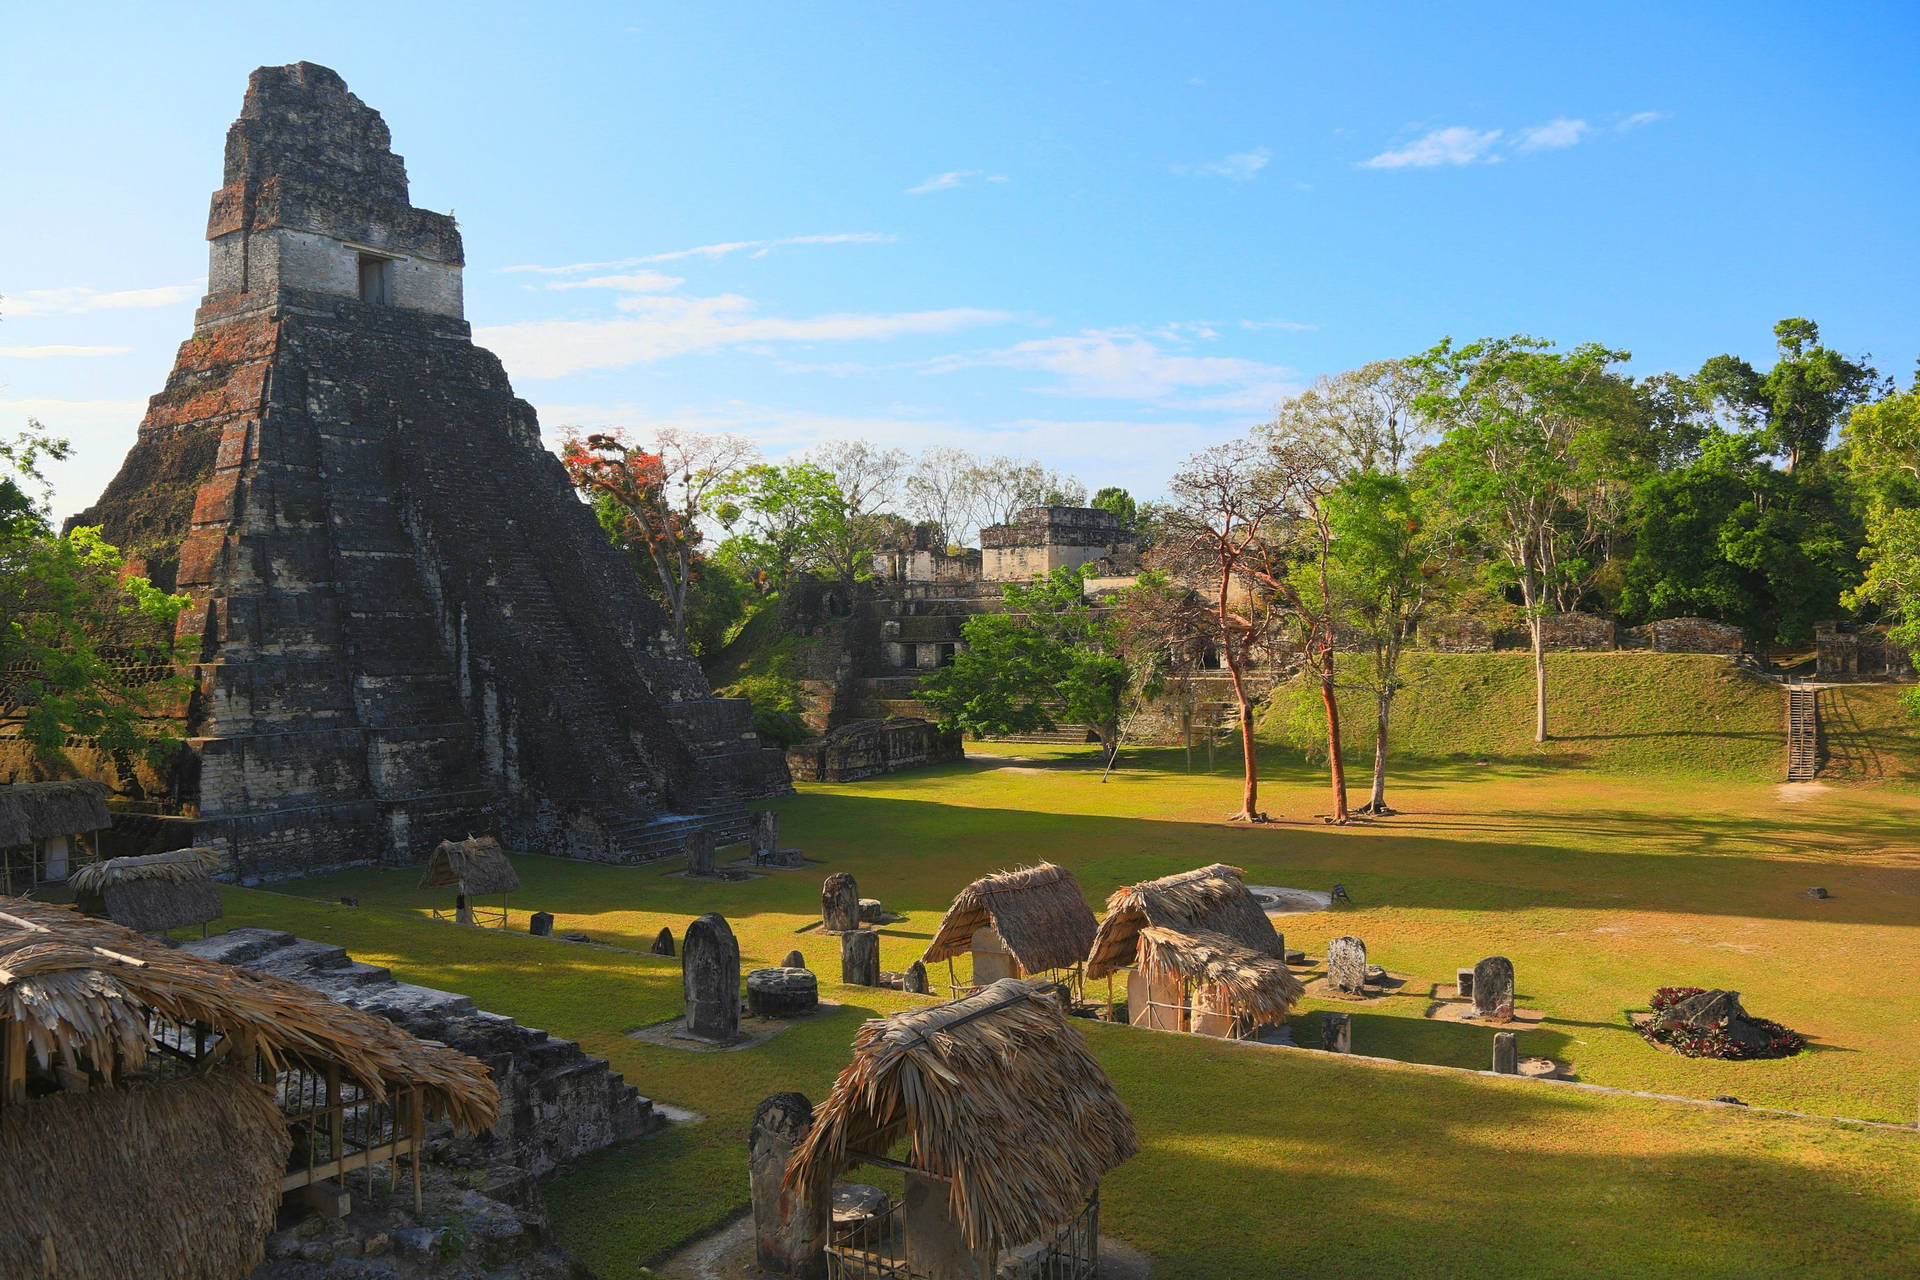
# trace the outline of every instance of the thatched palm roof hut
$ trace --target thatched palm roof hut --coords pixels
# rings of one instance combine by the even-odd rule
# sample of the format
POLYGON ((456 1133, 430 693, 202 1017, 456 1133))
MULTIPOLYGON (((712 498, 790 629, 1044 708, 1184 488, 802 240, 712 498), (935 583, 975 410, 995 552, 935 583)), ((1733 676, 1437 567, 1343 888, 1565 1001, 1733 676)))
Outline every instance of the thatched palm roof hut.
POLYGON ((265 1238, 273 1230, 290 1143, 288 1130, 270 1092, 235 1068, 223 1067, 205 1076, 53 1096, 8 1111, 0 1130, 0 1218, 0 1276, 84 1279, 243 1277, 263 1260, 265 1238))
POLYGON ((1087 977, 1096 979, 1139 962, 1139 931, 1150 925, 1182 933, 1208 932, 1222 935, 1253 951, 1281 958, 1280 938, 1262 908, 1246 888, 1241 869, 1223 864, 1212 865, 1123 887, 1109 897, 1105 914, 1087 956, 1087 977))
POLYGON ((111 826, 111 817, 107 806, 108 788, 101 783, 85 780, 61 780, 0 785, 0 850, 29 846, 36 840, 96 831, 111 826))
POLYGON ((398 1086, 421 1089, 430 1115, 444 1116, 460 1128, 478 1132, 495 1122, 498 1092, 481 1063, 445 1047, 416 1039, 385 1019, 349 1008, 297 983, 195 957, 116 924, 64 907, 24 899, 0 897, 0 1036, 23 1038, 28 1070, 81 1063, 111 1080, 144 1066, 155 1047, 148 1011, 179 1025, 200 1024, 223 1041, 250 1042, 271 1070, 291 1056, 336 1066, 354 1084, 378 1100, 398 1086))
POLYGON ((431 854, 420 882, 419 888, 456 887, 458 896, 456 910, 451 913, 434 910, 436 918, 449 918, 468 924, 484 922, 504 928, 508 921, 507 896, 521 887, 519 877, 496 839, 490 836, 469 836, 465 841, 442 841, 431 854), (467 901, 468 896, 502 894, 501 907, 476 911, 467 901))
MULTIPOLYGON (((1217 864, 1121 888, 1108 898, 1107 911, 1088 953, 1086 977, 1096 979, 1131 966, 1151 982, 1137 991, 1130 985, 1129 1002, 1146 999, 1152 991, 1171 991, 1169 1005, 1185 1007, 1187 989, 1200 989, 1215 1012, 1231 1015, 1229 1034, 1242 1035, 1259 1026, 1282 1023, 1305 989, 1285 964, 1281 940, 1268 917, 1246 887, 1239 868, 1217 864)), ((1166 1026, 1146 1009, 1129 1009, 1135 1024, 1166 1026)))
POLYGON ((1095 918, 1070 870, 1045 862, 1035 866, 993 873, 973 881, 955 898, 921 959, 928 964, 969 953, 975 932, 982 927, 991 927, 1027 974, 1072 968, 1084 961, 1097 930, 1095 918))
POLYGON ((284 1189, 422 1147, 424 1116, 435 1113, 472 1132, 493 1124, 499 1096, 483 1065, 446 1047, 416 1040, 385 1019, 337 1004, 307 987, 182 953, 116 924, 42 902, 0 897, 0 1205, 0 1274, 102 1280, 131 1276, 178 1280, 244 1275, 260 1262, 284 1189), (290 1126, 304 1123, 309 1135, 332 1130, 331 1169, 289 1170, 290 1126), (318 1075, 341 1100, 323 1111, 309 1087, 318 1075))
POLYGON ((785 1182, 802 1197, 818 1194, 843 1168, 864 1158, 881 1158, 902 1139, 911 1140, 910 1166, 947 1181, 952 1214, 972 1249, 1005 1249, 1048 1238, 1079 1214, 1105 1174, 1138 1152, 1138 1141, 1130 1113, 1045 982, 1005 978, 961 1000, 866 1022, 855 1039, 853 1061, 843 1070, 788 1165, 785 1182))
POLYGON ((222 916, 224 910, 211 878, 221 862, 216 850, 193 847, 134 857, 114 858, 80 867, 69 880, 80 908, 90 915, 102 916, 143 933, 162 933, 171 929, 205 924, 222 916))

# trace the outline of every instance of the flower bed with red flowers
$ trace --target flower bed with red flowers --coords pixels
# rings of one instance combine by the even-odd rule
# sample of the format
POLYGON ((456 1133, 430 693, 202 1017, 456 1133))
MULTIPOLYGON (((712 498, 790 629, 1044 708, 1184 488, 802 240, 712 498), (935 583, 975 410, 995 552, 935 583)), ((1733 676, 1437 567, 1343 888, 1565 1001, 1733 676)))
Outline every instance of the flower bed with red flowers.
POLYGON ((1737 1043, 1728 1034, 1723 1023, 1704 1030, 1674 1023, 1662 1016, 1673 1006, 1705 992, 1705 988, 1683 986, 1657 988, 1650 1001, 1651 1015, 1630 1019, 1648 1042, 1669 1048, 1687 1057, 1731 1060, 1783 1058, 1798 1053, 1804 1046, 1804 1037, 1778 1023, 1749 1015, 1747 1021, 1767 1034, 1768 1042, 1764 1049, 1753 1049, 1737 1043))

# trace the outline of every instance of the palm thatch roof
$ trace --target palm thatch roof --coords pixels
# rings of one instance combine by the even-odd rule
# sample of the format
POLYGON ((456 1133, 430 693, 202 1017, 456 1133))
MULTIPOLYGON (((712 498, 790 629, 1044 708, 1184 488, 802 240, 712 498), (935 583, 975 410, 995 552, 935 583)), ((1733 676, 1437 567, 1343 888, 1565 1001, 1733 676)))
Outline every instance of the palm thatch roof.
POLYGON ((223 1068, 204 1076, 52 1096, 7 1111, 0 1140, 0 1275, 78 1280, 123 1280, 128 1277, 198 1280, 246 1275, 263 1260, 265 1239, 274 1226, 291 1137, 270 1091, 235 1069, 223 1068))
POLYGON ((1281 944, 1273 925, 1244 884, 1242 870, 1223 864, 1216 864, 1121 888, 1108 898, 1106 914, 1088 952, 1086 977, 1096 979, 1139 962, 1139 933, 1149 925, 1186 934, 1218 933, 1253 952, 1283 959, 1281 944))
POLYGON ((222 904, 210 877, 220 866, 220 856, 213 848, 193 847, 134 857, 115 858, 82 866, 69 879, 81 909, 91 915, 103 915, 117 923, 144 933, 157 933, 176 928, 205 924, 224 915, 222 904))
POLYGON ((278 1067, 289 1053, 316 1063, 332 1063, 374 1098, 384 1099, 392 1087, 419 1087, 431 1114, 447 1116, 457 1127, 476 1132, 493 1125, 498 1109, 498 1092, 483 1064, 443 1046, 416 1039, 383 1018, 349 1008, 297 983, 195 957, 111 922, 83 915, 72 908, 0 896, 0 1019, 22 1026, 31 1052, 43 1066, 83 1057, 108 1078, 146 1063, 152 1047, 148 1008, 177 1023, 204 1023, 224 1038, 251 1036, 270 1065, 278 1067))
POLYGON ((1279 957, 1253 950, 1224 935, 1204 930, 1186 933, 1150 925, 1140 930, 1138 937, 1138 965, 1150 977, 1170 977, 1200 986, 1217 985, 1226 991, 1230 1008, 1256 1026, 1283 1024, 1294 1005, 1304 994, 1304 987, 1279 957))
POLYGON ((517 874, 505 856, 498 841, 490 836, 470 837, 463 841, 444 841, 436 847, 429 859, 419 888, 458 886, 460 893, 470 895, 511 893, 521 887, 517 874))
POLYGON ((1045 862, 1035 866, 994 873, 972 882, 955 898, 921 959, 928 964, 969 952, 974 932, 989 924, 1028 974, 1072 967, 1084 960, 1097 929, 1095 918, 1070 870, 1045 862))
POLYGON ((841 1073, 786 1170, 786 1185, 810 1196, 861 1156, 882 1156, 903 1138, 911 1138, 911 1165, 949 1181, 952 1210, 970 1246, 1007 1248, 1049 1238, 1076 1215, 1103 1175, 1138 1152, 1138 1142, 1131 1115, 1047 983, 1009 977, 956 1001, 865 1022, 855 1039, 853 1061, 841 1073))
POLYGON ((22 783, 0 786, 0 849, 26 846, 38 839, 100 830, 111 826, 111 816, 107 807, 108 787, 89 780, 61 780, 57 781, 22 783))

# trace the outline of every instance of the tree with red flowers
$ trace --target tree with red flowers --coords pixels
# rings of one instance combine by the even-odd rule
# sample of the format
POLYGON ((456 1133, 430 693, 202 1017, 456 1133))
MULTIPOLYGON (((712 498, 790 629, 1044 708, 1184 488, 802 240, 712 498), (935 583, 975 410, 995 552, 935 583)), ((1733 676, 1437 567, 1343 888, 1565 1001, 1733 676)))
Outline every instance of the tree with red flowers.
POLYGON ((684 433, 667 428, 658 435, 658 449, 650 451, 630 443, 622 432, 581 435, 568 431, 560 457, 574 485, 603 513, 612 512, 619 536, 634 553, 653 567, 677 642, 685 642, 688 593, 702 563, 700 521, 717 489, 758 456, 753 443, 739 436, 684 433))

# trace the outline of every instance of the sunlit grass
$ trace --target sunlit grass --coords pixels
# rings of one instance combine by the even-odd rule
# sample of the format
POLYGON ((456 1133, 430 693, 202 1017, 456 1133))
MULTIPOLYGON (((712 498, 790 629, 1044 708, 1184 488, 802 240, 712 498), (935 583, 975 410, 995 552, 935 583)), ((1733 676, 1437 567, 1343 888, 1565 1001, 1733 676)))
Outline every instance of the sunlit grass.
MULTIPOLYGON (((356 956, 582 1042, 650 1095, 706 1114, 705 1123, 585 1158, 549 1184, 559 1233, 606 1277, 622 1276, 744 1207, 745 1124, 761 1096, 790 1087, 823 1098, 861 1017, 904 1007, 910 996, 838 986, 838 942, 810 933, 824 871, 845 870, 905 918, 883 930, 883 964, 901 969, 920 952, 954 891, 982 872, 1044 857, 1071 867, 1096 907, 1117 884, 1219 860, 1245 867, 1251 882, 1351 891, 1353 910, 1282 918, 1289 943, 1317 955, 1336 933, 1364 937, 1375 961, 1414 977, 1401 994, 1355 1011, 1355 1052, 1456 1066, 1486 1066, 1491 1033, 1423 1019, 1426 991, 1487 953, 1514 959, 1522 1003, 1547 1015, 1520 1050, 1564 1060, 1583 1081, 1888 1122, 1913 1120, 1920 997, 1903 978, 1920 964, 1920 798, 1911 789, 1840 787, 1786 804, 1770 782, 1673 774, 1607 775, 1522 764, 1433 763, 1408 770, 1395 788, 1404 816, 1347 828, 1326 827, 1322 775, 1274 751, 1262 806, 1284 821, 1255 829, 1219 821, 1234 802, 1231 754, 1189 776, 1181 752, 1145 753, 1102 784, 1083 750, 983 748, 964 764, 839 787, 811 787, 781 804, 784 837, 825 864, 742 883, 696 882, 664 872, 521 857, 513 927, 538 908, 620 951, 455 928, 423 917, 445 894, 416 890, 417 869, 354 870, 289 886, 312 900, 357 895, 361 908, 227 889, 228 924, 263 923, 346 944, 356 956), (842 1009, 741 1053, 697 1054, 635 1042, 625 1032, 679 1013, 679 964, 644 954, 655 934, 711 909, 728 916, 750 968, 800 948, 842 1009), (1683 982, 1739 988, 1750 1009, 1808 1034, 1812 1051, 1780 1062, 1696 1062, 1651 1050, 1623 1021, 1656 986, 1683 982)), ((1474 1275, 1495 1256, 1517 1274, 1908 1274, 1920 1269, 1920 1142, 1913 1136, 1261 1049, 1089 1024, 1090 1039, 1141 1122, 1145 1152, 1109 1181, 1106 1223, 1160 1260, 1158 1275, 1474 1275)), ((1296 1016, 1296 1039, 1317 1044, 1317 1004, 1296 1016)))

